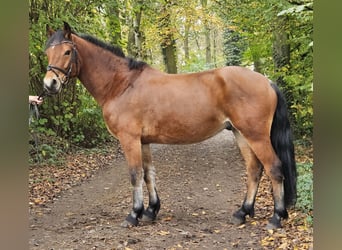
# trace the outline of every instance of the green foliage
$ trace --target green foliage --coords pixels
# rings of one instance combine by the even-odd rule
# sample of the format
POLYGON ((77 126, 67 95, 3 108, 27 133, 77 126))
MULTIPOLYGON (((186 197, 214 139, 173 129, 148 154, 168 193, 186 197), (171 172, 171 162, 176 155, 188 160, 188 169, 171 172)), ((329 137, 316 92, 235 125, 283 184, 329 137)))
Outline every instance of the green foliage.
MULTIPOLYGON (((313 134, 313 35, 313 0, 305 0, 297 1, 298 4, 293 5, 288 1, 283 0, 257 1, 225 0, 220 0, 216 2, 217 6, 217 11, 223 19, 225 19, 229 27, 240 34, 247 43, 247 49, 242 49, 241 45, 237 44, 233 45, 234 41, 229 40, 227 36, 225 42, 232 46, 236 46, 238 50, 244 51, 241 65, 253 65, 255 70, 268 76, 271 80, 276 81, 281 78, 283 82, 278 82, 288 101, 291 120, 293 126, 296 139, 304 138, 311 138, 313 134), (289 61, 283 67, 276 67, 279 59, 275 57, 275 46, 282 46, 275 36, 280 34, 287 38, 286 44, 290 48, 289 61), (223 9, 222 6, 227 6, 227 9, 223 9)), ((235 54, 230 50, 225 49, 226 58, 230 58, 235 54)), ((226 64, 231 64, 228 60, 226 64)))
POLYGON ((84 147, 92 147, 109 140, 111 137, 104 123, 101 110, 93 98, 85 89, 82 85, 77 84, 73 86, 68 86, 62 93, 55 97, 47 97, 42 107, 41 114, 41 118, 35 122, 31 124, 31 128, 37 133, 49 136, 57 136, 65 139, 69 143, 84 147))
POLYGON ((191 72, 197 72, 209 68, 207 64, 206 66, 205 55, 192 52, 189 53, 189 58, 185 63, 180 65, 179 68, 179 72, 182 72, 186 73, 191 72))
POLYGON ((297 169, 298 173, 297 182, 297 195, 298 195, 296 207, 300 208, 302 210, 307 213, 313 210, 313 165, 310 163, 297 163, 297 169))
POLYGON ((295 136, 298 138, 311 138, 313 133, 313 36, 313 2, 310 0, 304 0, 301 5, 290 6, 277 13, 277 16, 286 17, 288 25, 286 28, 290 34, 289 39, 291 50, 291 57, 289 67, 281 70, 278 74, 282 74, 287 84, 286 90, 287 92, 287 96, 291 96, 291 102, 290 111, 293 115, 295 126, 295 136))
POLYGON ((49 164, 58 166, 64 163, 64 158, 65 154, 69 152, 71 149, 70 145, 68 141, 60 137, 56 137, 55 135, 46 135, 42 129, 41 132, 37 132, 36 127, 32 126, 29 132, 29 164, 33 165, 38 163, 41 164, 45 164, 49 165, 49 164))
MULTIPOLYGON (((71 145, 91 147, 108 140, 110 136, 104 124, 100 109, 93 99, 85 90, 84 87, 78 84, 74 79, 61 93, 56 96, 50 97, 45 97, 44 102, 39 108, 40 115, 40 119, 32 122, 29 129, 32 143, 30 150, 31 162, 40 161, 57 163, 62 149, 64 153, 69 150, 71 145), (44 138, 44 141, 39 140, 37 145, 37 138, 44 138)), ((109 40, 121 43, 121 27, 117 26, 119 18, 117 14, 117 9, 121 2, 109 0, 102 0, 94 2, 84 1, 60 1, 30 0, 29 17, 30 25, 29 40, 29 63, 30 67, 29 76, 29 93, 32 95, 38 95, 42 93, 43 86, 42 81, 46 71, 47 59, 44 53, 47 38, 46 33, 46 24, 54 29, 58 29, 63 26, 63 21, 67 21, 73 28, 77 32, 82 33, 82 30, 100 37, 104 40, 109 40), (109 26, 110 25, 115 25, 115 29, 109 26)))
POLYGON ((104 142, 108 141, 112 138, 106 127, 102 116, 102 112, 100 108, 97 104, 92 96, 82 87, 82 92, 79 96, 80 100, 80 105, 83 109, 78 109, 75 121, 73 125, 73 130, 71 136, 71 141, 76 144, 85 147, 93 147, 104 142))
POLYGON ((238 32, 231 29, 226 29, 223 34, 224 42, 224 54, 226 58, 226 65, 230 66, 233 65, 241 65, 242 57, 243 53, 246 48, 244 47, 246 47, 241 36, 238 32))

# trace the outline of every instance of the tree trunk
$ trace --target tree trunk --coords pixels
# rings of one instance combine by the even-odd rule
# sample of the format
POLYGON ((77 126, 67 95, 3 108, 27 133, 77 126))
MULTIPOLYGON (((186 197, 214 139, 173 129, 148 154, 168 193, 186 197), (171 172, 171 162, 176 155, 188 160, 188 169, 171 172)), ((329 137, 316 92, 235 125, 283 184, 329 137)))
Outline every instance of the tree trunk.
MULTIPOLYGON (((204 21, 204 29, 205 41, 206 59, 206 65, 209 66, 210 66, 211 62, 211 46, 210 33, 210 29, 207 18, 205 16, 204 21)), ((201 0, 201 3, 204 10, 206 13, 207 5, 207 0, 201 0)))
POLYGON ((127 50, 130 57, 141 59, 145 59, 146 56, 144 55, 142 47, 143 39, 143 35, 140 29, 142 13, 143 11, 143 5, 141 0, 140 0, 135 3, 136 6, 133 7, 133 14, 130 21, 129 20, 130 26, 128 37, 128 39, 127 50))
POLYGON ((162 44, 162 52, 165 66, 168 73, 172 73, 176 74, 177 72, 177 66, 176 49, 176 45, 175 40, 171 37, 170 37, 166 40, 167 44, 162 44))
POLYGON ((184 45, 184 51, 186 64, 188 62, 190 57, 189 54, 190 54, 189 51, 189 33, 190 27, 188 26, 190 26, 188 22, 188 18, 185 25, 184 45))
POLYGON ((161 44, 161 46, 166 72, 171 73, 177 73, 177 66, 176 41, 174 37, 173 32, 174 27, 172 27, 170 10, 168 11, 174 4, 172 0, 166 0, 164 5, 162 6, 161 11, 161 15, 159 22, 159 26, 162 39, 161 44))
MULTIPOLYGON (((290 69, 290 51, 289 36, 286 28, 287 26, 287 21, 288 21, 286 17, 279 17, 278 25, 273 33, 274 37, 273 48, 273 59, 275 67, 275 70, 277 73, 276 83, 280 86, 283 91, 287 101, 287 104, 289 108, 295 103, 294 99, 290 85, 286 83, 286 81, 284 77, 285 73, 284 69, 290 69)), ((289 117, 292 127, 294 127, 294 123, 295 119, 293 112, 289 112, 289 117)))
POLYGON ((216 28, 213 32, 213 56, 212 56, 215 69, 217 66, 217 40, 216 40, 218 36, 218 35, 216 28))
POLYGON ((276 80, 278 84, 282 86, 283 89, 287 89, 286 83, 283 76, 284 68, 289 67, 290 65, 290 47, 289 43, 288 34, 286 30, 286 22, 287 22, 286 18, 282 17, 280 17, 277 26, 274 30, 273 34, 274 38, 273 47, 273 59, 275 67, 275 69, 278 74, 278 76, 276 80))
POLYGON ((206 62, 207 66, 209 66, 210 68, 211 62, 211 45, 210 34, 210 30, 208 25, 205 25, 205 33, 206 49, 206 62))
POLYGON ((120 46, 122 45, 121 30, 121 25, 119 17, 119 11, 120 13, 118 6, 114 4, 107 7, 108 15, 110 30, 110 35, 111 43, 116 45, 120 46))

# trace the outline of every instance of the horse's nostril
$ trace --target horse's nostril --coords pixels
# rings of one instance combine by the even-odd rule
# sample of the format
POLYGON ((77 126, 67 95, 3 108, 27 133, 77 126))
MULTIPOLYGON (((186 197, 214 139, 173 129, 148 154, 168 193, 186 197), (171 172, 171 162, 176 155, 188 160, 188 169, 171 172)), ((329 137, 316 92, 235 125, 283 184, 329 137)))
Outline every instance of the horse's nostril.
POLYGON ((57 80, 52 78, 44 78, 44 88, 48 93, 52 93, 53 94, 58 93, 59 89, 59 84, 57 80))

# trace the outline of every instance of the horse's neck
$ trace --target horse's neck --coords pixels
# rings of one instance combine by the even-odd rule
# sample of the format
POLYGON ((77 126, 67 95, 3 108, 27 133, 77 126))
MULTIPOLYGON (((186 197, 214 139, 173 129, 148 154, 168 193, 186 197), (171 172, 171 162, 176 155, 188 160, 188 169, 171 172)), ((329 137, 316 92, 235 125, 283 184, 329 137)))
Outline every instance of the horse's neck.
POLYGON ((81 66, 78 78, 98 103, 101 107, 105 102, 110 94, 113 97, 120 94, 126 87, 130 73, 128 69, 126 59, 117 56, 108 51, 105 50, 79 38, 78 37, 77 46, 81 66))

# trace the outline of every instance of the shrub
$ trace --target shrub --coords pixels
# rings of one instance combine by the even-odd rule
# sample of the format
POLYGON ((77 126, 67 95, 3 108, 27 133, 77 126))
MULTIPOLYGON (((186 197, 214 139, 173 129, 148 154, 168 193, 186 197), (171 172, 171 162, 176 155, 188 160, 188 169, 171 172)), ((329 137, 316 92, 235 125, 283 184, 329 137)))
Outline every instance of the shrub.
POLYGON ((298 176, 297 181, 297 193, 298 197, 297 200, 297 205, 296 206, 302 210, 307 213, 313 210, 313 165, 310 163, 297 163, 298 176))

